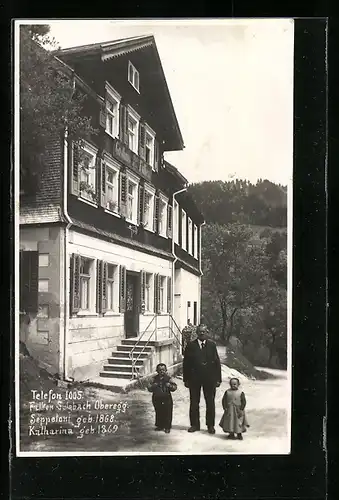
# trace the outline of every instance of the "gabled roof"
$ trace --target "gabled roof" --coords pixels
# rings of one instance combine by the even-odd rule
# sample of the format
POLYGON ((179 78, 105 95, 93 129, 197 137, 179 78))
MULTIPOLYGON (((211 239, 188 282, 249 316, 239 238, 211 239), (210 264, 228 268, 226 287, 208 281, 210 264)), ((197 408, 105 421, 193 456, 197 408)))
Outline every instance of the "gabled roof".
POLYGON ((64 60, 70 65, 72 60, 76 60, 85 56, 100 56, 103 62, 108 61, 114 58, 149 47, 153 48, 155 58, 156 62, 160 69, 161 81, 164 90, 165 98, 168 104, 169 117, 172 121, 173 125, 171 128, 174 134, 173 146, 168 150, 180 150, 184 148, 184 143, 166 80, 160 57, 157 48, 154 35, 145 35, 111 41, 80 46, 62 49, 54 52, 56 56, 64 60))

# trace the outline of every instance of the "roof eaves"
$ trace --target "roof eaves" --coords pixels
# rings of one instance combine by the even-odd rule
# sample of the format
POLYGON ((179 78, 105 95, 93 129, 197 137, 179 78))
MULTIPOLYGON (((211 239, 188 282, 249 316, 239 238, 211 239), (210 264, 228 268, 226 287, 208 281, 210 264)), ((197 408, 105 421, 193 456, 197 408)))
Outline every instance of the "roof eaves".
POLYGON ((178 149, 184 149, 184 143, 182 134, 179 125, 176 114, 174 108, 172 100, 165 75, 161 61, 161 59, 155 43, 155 40, 153 46, 153 47, 160 67, 163 75, 163 79, 166 92, 170 104, 172 116, 175 123, 175 124, 179 138, 180 146, 182 146, 178 149))
POLYGON ((189 184, 188 180, 184 177, 182 173, 174 166, 167 161, 165 159, 164 163, 165 169, 167 169, 170 173, 176 177, 184 184, 189 184))
POLYGON ((138 46, 130 46, 112 47, 102 48, 102 57, 101 55, 102 61, 104 61, 109 60, 118 56, 134 52, 151 45, 153 43, 148 41, 137 45, 138 46))
POLYGON ((80 85, 81 88, 94 98, 101 103, 103 100, 103 98, 97 94, 95 92, 83 79, 76 74, 74 69, 63 61, 59 58, 59 57, 55 56, 54 57, 58 63, 62 65, 64 69, 70 73, 74 78, 76 82, 80 85))

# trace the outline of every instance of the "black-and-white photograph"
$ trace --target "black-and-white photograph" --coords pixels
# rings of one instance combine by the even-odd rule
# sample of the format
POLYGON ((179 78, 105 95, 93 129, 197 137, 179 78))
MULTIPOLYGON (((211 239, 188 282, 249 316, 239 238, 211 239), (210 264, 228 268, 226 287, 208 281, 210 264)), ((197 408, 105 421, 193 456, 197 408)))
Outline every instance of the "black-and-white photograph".
POLYGON ((18 456, 207 455, 286 455, 290 453, 291 424, 293 94, 294 20, 264 19, 106 20, 21 20, 15 22, 15 210, 16 252, 15 357, 16 449, 18 456))

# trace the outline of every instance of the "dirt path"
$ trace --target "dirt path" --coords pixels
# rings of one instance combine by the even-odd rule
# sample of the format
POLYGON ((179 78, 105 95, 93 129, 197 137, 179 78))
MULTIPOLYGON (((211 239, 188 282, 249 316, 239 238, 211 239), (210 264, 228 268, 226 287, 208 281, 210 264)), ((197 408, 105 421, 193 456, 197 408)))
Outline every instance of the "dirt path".
MULTIPOLYGON (((202 431, 191 434, 187 432, 189 422, 188 415, 189 399, 188 390, 184 386, 181 380, 177 380, 178 389, 174 394, 174 409, 173 428, 170 435, 154 432, 153 438, 142 451, 153 452, 159 452, 163 451, 189 454, 220 453, 279 454, 289 452, 287 419, 288 397, 288 386, 285 372, 279 372, 279 378, 265 381, 246 381, 242 385, 247 397, 247 413, 250 425, 248 432, 244 436, 244 441, 229 441, 218 424, 222 415, 221 400, 224 392, 228 387, 228 383, 224 381, 217 391, 216 400, 216 435, 209 435, 204 425, 205 417, 205 404, 202 396, 201 405, 201 417, 202 431)), ((136 399, 144 399, 146 394, 141 391, 134 391, 136 399)), ((153 423, 153 412, 150 405, 147 409, 149 421, 153 423)))
POLYGON ((262 381, 243 381, 242 386, 247 398, 247 412, 250 428, 244 436, 244 441, 228 441, 218 424, 222 414, 221 399, 228 385, 227 380, 217 389, 216 402, 216 435, 209 435, 203 424, 205 419, 205 405, 202 396, 201 405, 201 418, 202 430, 193 434, 187 433, 189 422, 188 414, 189 408, 189 394, 182 381, 177 379, 178 389, 174 394, 174 408, 173 427, 170 434, 154 431, 154 415, 150 392, 137 389, 123 396, 99 389, 91 390, 91 398, 96 399, 100 398, 106 403, 125 401, 129 406, 128 411, 119 415, 119 430, 115 434, 97 435, 87 435, 80 439, 68 436, 38 437, 27 439, 27 422, 22 425, 24 449, 28 451, 68 451, 99 452, 158 453, 206 454, 210 453, 281 454, 289 452, 287 407, 289 407, 287 373, 282 371, 275 373, 279 378, 262 381))

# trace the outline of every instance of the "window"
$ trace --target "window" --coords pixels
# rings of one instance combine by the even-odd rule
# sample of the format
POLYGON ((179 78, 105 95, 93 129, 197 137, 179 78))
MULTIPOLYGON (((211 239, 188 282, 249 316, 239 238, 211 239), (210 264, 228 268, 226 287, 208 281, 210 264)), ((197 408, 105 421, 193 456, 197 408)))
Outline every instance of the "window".
POLYGON ((128 127, 129 143, 129 147, 132 151, 136 152, 137 146, 137 122, 130 116, 128 116, 128 127))
POLYGON ((49 254, 39 254, 39 267, 48 267, 49 265, 49 254))
POLYGON ((164 276, 160 276, 159 279, 159 307, 161 312, 163 312, 166 310, 165 305, 165 295, 166 289, 165 285, 166 283, 166 279, 164 276))
POLYGON ((194 225, 194 256, 197 260, 198 258, 198 229, 196 225, 194 225))
POLYGON ((119 94, 106 82, 106 132, 113 137, 118 136, 119 130, 119 109, 121 98, 119 94))
POLYGON ((146 273, 145 288, 145 311, 147 312, 151 312, 152 310, 152 303, 153 305, 152 299, 153 295, 152 291, 153 287, 152 288, 153 280, 153 275, 149 273, 146 273))
POLYGON ((145 138, 145 160, 153 169, 154 165, 154 161, 155 141, 155 134, 152 130, 148 125, 146 125, 145 138))
POLYGON ((118 212, 118 180, 119 170, 113 167, 113 166, 106 162, 105 174, 106 176, 105 203, 106 209, 114 212, 118 212))
POLYGON ((49 280, 47 279, 39 279, 38 282, 38 291, 41 292, 48 292, 49 288, 49 280))
POLYGON ((115 295, 116 295, 116 280, 117 266, 112 264, 108 264, 107 267, 107 310, 112 311, 116 310, 115 309, 115 302, 117 303, 118 301, 115 295))
POLYGON ((174 227, 173 226, 174 242, 177 244, 179 244, 179 207, 177 201, 174 201, 173 211, 173 215, 174 227))
POLYGON ((49 318, 49 305, 47 304, 39 305, 37 317, 40 318, 46 319, 49 318))
POLYGON ((82 148, 80 152, 79 164, 80 168, 80 186, 79 193, 81 197, 90 201, 96 201, 96 156, 97 150, 90 145, 86 143, 82 148))
POLYGON ((193 305, 194 305, 193 318, 193 325, 196 326, 197 326, 197 302, 195 301, 193 305))
POLYGON ((192 221, 189 217, 188 222, 188 242, 187 244, 188 246, 187 250, 192 256, 193 254, 192 242, 193 238, 193 228, 192 221))
POLYGON ((182 217, 182 223, 181 227, 182 233, 182 248, 185 250, 187 250, 187 233, 186 216, 186 212, 182 210, 181 219, 182 217))
POLYGON ((82 257, 80 261, 80 310, 90 310, 90 277, 91 279, 90 272, 91 260, 86 258, 82 257))
POLYGON ((128 69, 128 80, 135 89, 138 93, 139 91, 139 73, 130 61, 129 60, 128 69))
POLYGON ((149 190, 145 187, 144 196, 144 220, 143 218, 144 225, 148 230, 152 230, 153 228, 153 222, 154 200, 154 192, 153 192, 149 190))
POLYGON ((163 198, 159 198, 159 234, 164 237, 167 235, 167 203, 163 198))
POLYGON ((127 200, 127 220, 135 224, 137 223, 137 211, 138 207, 137 198, 137 183, 132 180, 133 179, 128 178, 127 200))

